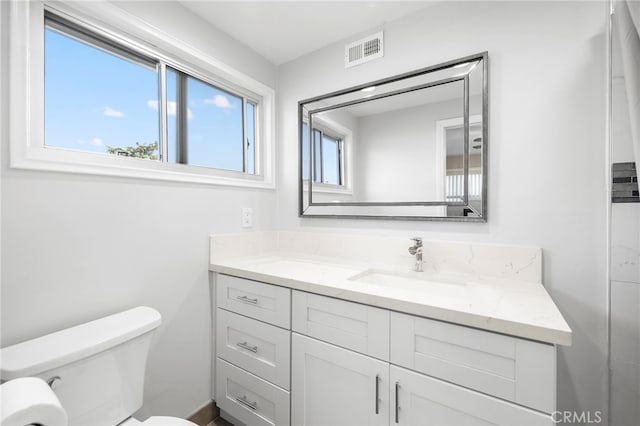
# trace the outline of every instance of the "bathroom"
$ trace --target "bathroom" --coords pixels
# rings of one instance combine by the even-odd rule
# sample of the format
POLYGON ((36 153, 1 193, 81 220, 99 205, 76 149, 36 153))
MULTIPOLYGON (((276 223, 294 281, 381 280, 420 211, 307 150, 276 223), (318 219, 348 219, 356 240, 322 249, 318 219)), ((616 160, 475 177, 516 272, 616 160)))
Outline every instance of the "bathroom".
POLYGON ((612 164, 634 162, 625 84, 615 27, 610 26, 610 1, 257 2, 214 2, 212 1, 52 2, 54 7, 99 21, 142 42, 165 43, 172 54, 206 57, 213 70, 251 84, 271 102, 263 166, 267 182, 263 186, 230 184, 118 172, 105 168, 82 172, 82 166, 54 166, 15 159, 31 139, 41 139, 42 130, 26 120, 43 88, 28 80, 26 30, 15 27, 21 18, 22 2, 0 1, 0 79, 1 238, 1 348, 139 306, 150 306, 162 314, 162 323, 154 334, 146 365, 143 403, 135 418, 162 415, 189 418, 215 399, 215 326, 212 293, 217 273, 209 270, 211 235, 291 232, 398 240, 406 251, 415 236, 431 241, 542 249, 541 276, 544 287, 571 329, 571 345, 558 345, 556 363, 556 408, 565 424, 637 425, 640 415, 640 203, 612 203, 612 164), (299 215, 299 131, 298 102, 483 52, 488 54, 488 145, 486 221, 450 221, 304 217, 299 215), (344 45, 379 31, 385 33, 383 57, 345 69, 344 45), (243 43, 241 31, 231 32, 244 24, 253 29, 245 35, 255 41, 243 43), (243 225, 243 208, 250 216, 250 226, 243 225), (321 33, 334 27, 335 37, 321 33))

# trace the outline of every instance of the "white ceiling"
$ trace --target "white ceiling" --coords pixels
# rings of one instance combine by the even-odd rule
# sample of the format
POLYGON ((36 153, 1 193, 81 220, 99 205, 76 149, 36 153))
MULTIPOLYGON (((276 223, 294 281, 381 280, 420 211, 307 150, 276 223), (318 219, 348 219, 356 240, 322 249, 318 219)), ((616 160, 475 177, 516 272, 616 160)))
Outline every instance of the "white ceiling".
POLYGON ((404 1, 311 1, 304 0, 292 1, 221 1, 179 0, 181 4, 205 19, 218 28, 249 47, 275 65, 279 65, 336 42, 380 26, 386 22, 395 20, 429 6, 437 2, 420 0, 404 1))
POLYGON ((462 82, 458 82, 414 91, 375 100, 372 102, 366 102, 347 107, 348 112, 357 117, 361 117, 390 112, 409 108, 413 108, 430 104, 442 102, 451 101, 458 99, 460 103, 460 110, 462 110, 462 102, 464 86, 462 82))

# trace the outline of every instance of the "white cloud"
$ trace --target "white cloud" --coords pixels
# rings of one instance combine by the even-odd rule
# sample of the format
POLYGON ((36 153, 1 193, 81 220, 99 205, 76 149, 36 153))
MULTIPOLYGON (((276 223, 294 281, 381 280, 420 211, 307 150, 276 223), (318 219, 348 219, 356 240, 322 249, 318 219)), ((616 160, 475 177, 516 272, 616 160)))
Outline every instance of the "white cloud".
POLYGON ((204 102, 206 104, 210 104, 214 105, 219 108, 226 109, 233 108, 233 106, 227 97, 223 95, 217 95, 210 99, 205 99, 204 102))
POLYGON ((121 118, 125 116, 124 112, 116 110, 107 106, 102 108, 102 112, 104 116, 119 118, 121 118))
MULTIPOLYGON (((174 101, 167 101, 167 112, 169 116, 175 116, 177 113, 177 103, 174 101)), ((155 110, 158 110, 159 106, 158 100, 147 100, 147 106, 155 110)), ((187 119, 192 121, 193 115, 191 109, 187 108, 187 119)))
POLYGON ((155 109, 153 110, 158 110, 158 100, 148 100, 147 102, 147 106, 150 108, 155 109))
POLYGON ((104 146, 103 140, 99 137, 95 137, 88 141, 84 140, 78 140, 78 144, 81 145, 89 145, 98 147, 100 146, 104 146))

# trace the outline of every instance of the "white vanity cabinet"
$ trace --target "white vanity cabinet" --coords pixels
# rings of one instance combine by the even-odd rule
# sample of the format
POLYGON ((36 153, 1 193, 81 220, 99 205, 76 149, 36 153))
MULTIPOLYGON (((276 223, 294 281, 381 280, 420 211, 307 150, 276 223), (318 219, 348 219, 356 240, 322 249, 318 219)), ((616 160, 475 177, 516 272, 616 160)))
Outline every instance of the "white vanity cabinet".
POLYGON ((226 275, 218 274, 216 280, 216 402, 221 409, 247 425, 468 425, 553 425, 551 414, 555 409, 556 389, 556 348, 552 345, 397 312, 390 310, 226 275))
POLYGON ((292 353, 291 420, 293 425, 469 425, 495 424, 500 425, 553 425, 550 414, 555 408, 555 347, 549 345, 359 304, 294 290, 292 297, 292 353))
POLYGON ((228 413, 236 419, 248 425, 288 425, 290 416, 290 311, 290 289, 226 275, 218 274, 216 281, 216 330, 215 334, 216 350, 216 402, 220 409, 228 413))

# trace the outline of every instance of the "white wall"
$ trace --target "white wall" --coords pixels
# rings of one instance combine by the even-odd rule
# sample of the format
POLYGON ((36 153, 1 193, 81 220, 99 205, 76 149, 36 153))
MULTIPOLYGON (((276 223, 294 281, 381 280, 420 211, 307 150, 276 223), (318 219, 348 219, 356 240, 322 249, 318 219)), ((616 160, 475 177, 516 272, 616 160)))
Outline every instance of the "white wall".
POLYGON ((343 66, 343 43, 333 45, 284 65, 279 69, 279 150, 278 227, 282 229, 300 229, 407 236, 421 235, 428 239, 437 239, 535 245, 544 248, 544 283, 575 333, 573 347, 560 349, 558 359, 558 403, 561 410, 604 410, 606 405, 606 243, 605 145, 606 83, 605 27, 607 12, 606 2, 476 2, 438 4, 404 19, 385 25, 385 58, 345 70, 343 66), (489 51, 490 93, 488 220, 487 224, 340 220, 299 218, 296 213, 296 172, 297 144, 296 105, 299 100, 384 77, 480 52, 489 51))
MULTIPOLYGON (((8 144, 6 128, 2 125, 2 258, 1 347, 139 305, 148 305, 161 311, 163 322, 155 336, 148 361, 145 399, 139 418, 155 415, 188 416, 211 399, 211 316, 208 264, 208 236, 213 233, 240 232, 241 207, 254 208, 254 229, 271 229, 275 221, 276 198, 274 191, 216 187, 212 186, 17 170, 8 167, 8 144)), ((231 66, 274 88, 277 70, 265 60, 227 36, 213 29, 197 16, 177 4, 165 2, 133 2, 122 7, 231 66)), ((2 92, 6 93, 8 82, 3 68, 2 92)), ((0 1, 4 19, 6 3, 0 1)), ((4 20, 0 27, 6 32, 7 25, 4 20)), ((2 102, 3 115, 9 106, 2 102)), ((7 38, 3 32, 2 41, 4 48, 7 38)), ((2 67, 8 66, 3 55, 2 67)))
POLYGON ((444 176, 437 177, 438 172, 443 175, 446 171, 445 161, 446 149, 441 150, 441 158, 437 158, 436 121, 461 117, 462 104, 461 99, 403 109, 362 117, 358 120, 359 130, 359 138, 355 145, 356 180, 360 189, 356 198, 361 201, 422 201, 443 199, 444 176), (439 197, 437 185, 441 185, 439 197), (440 169, 436 166, 440 161, 440 169))

